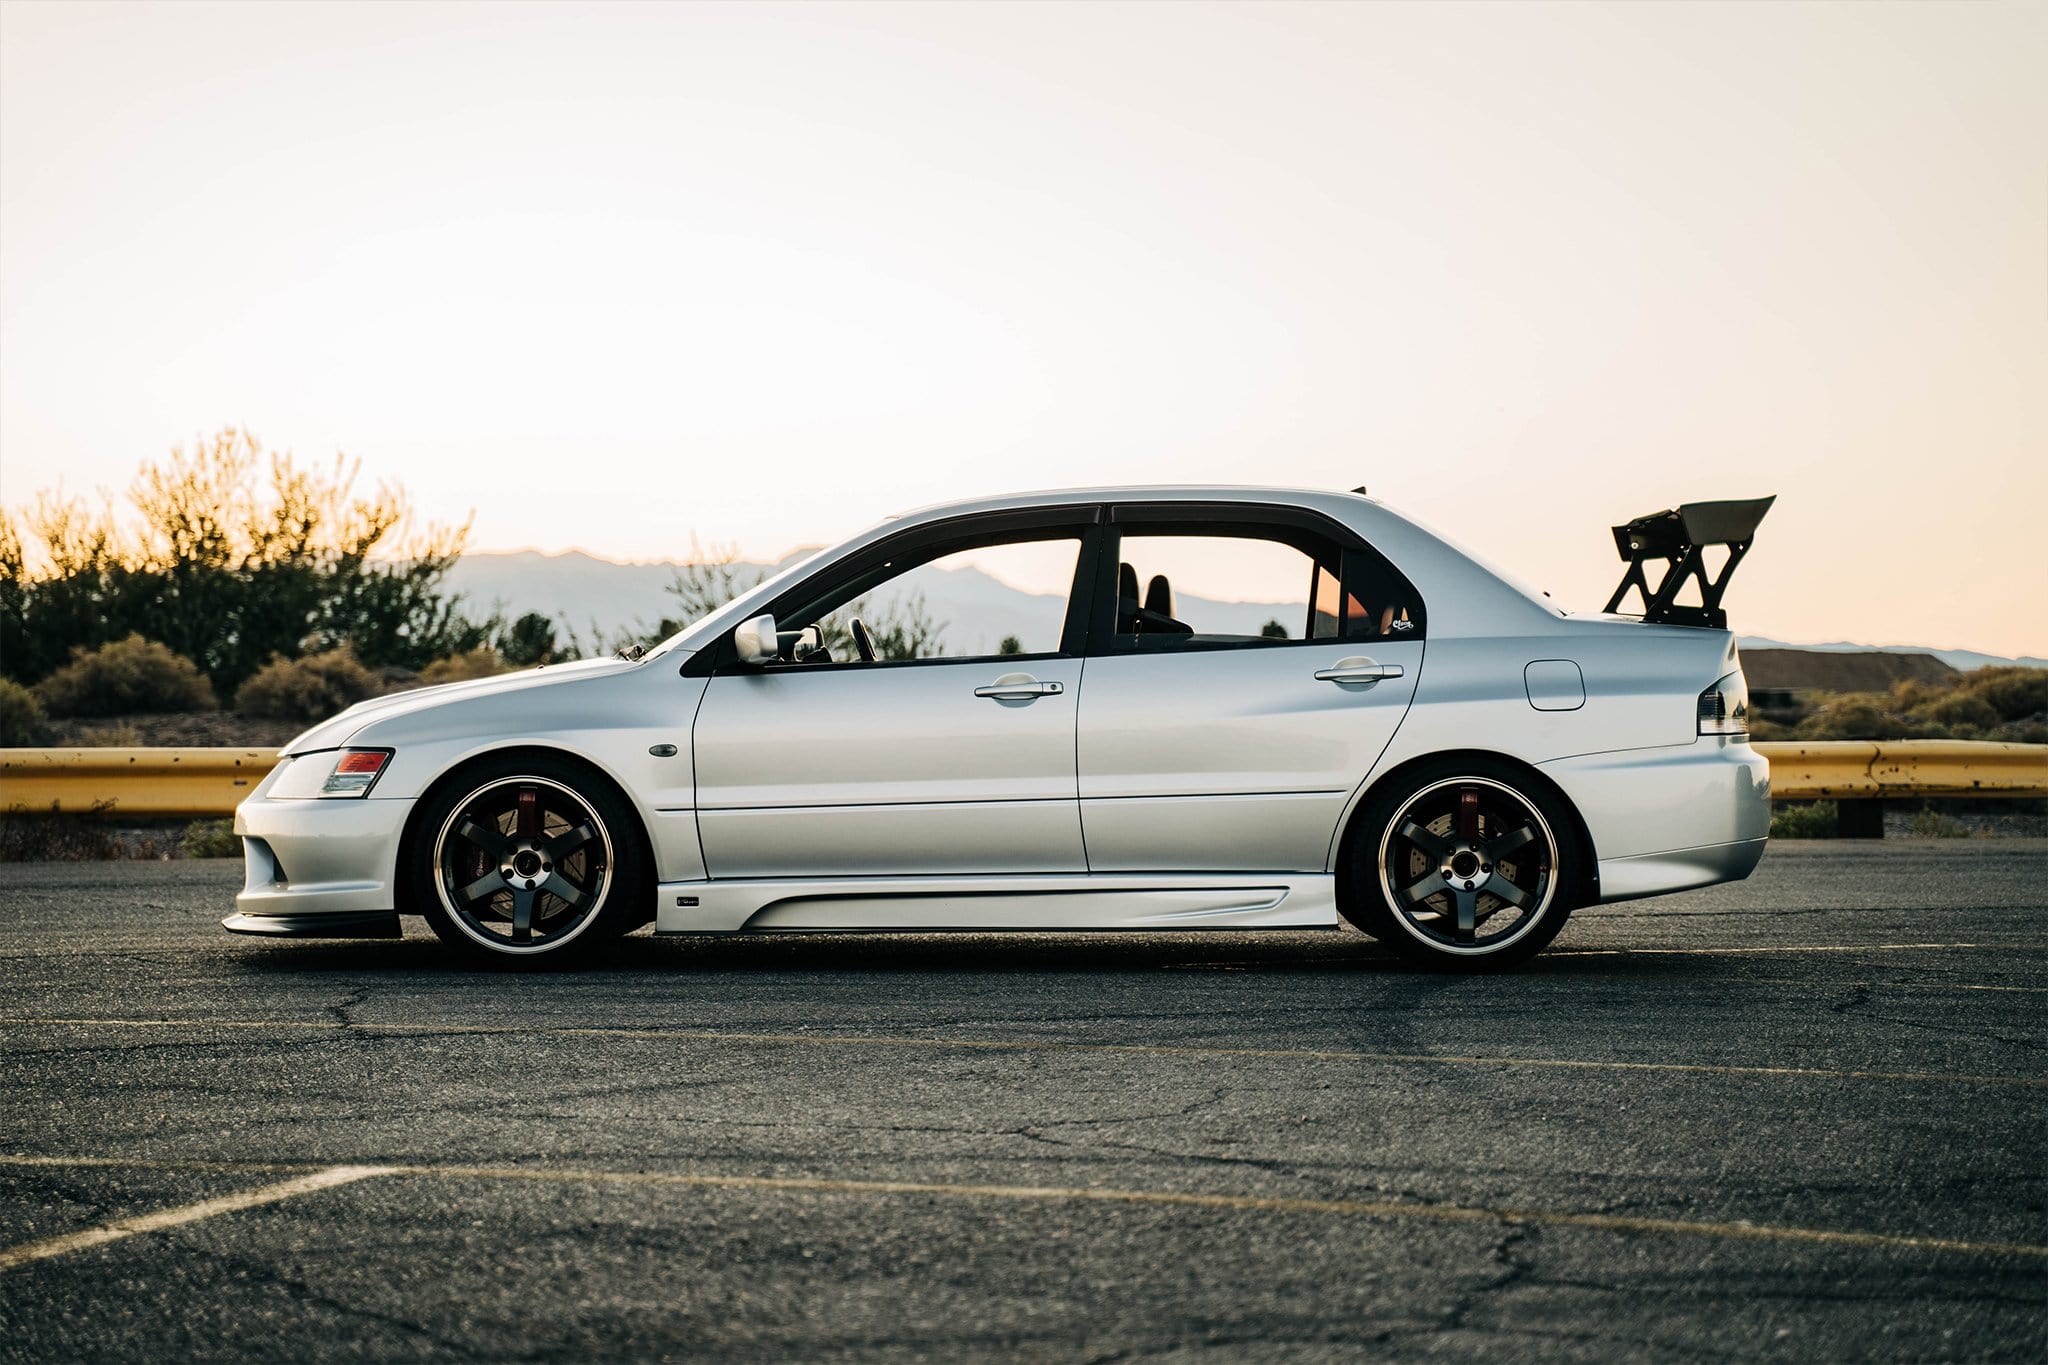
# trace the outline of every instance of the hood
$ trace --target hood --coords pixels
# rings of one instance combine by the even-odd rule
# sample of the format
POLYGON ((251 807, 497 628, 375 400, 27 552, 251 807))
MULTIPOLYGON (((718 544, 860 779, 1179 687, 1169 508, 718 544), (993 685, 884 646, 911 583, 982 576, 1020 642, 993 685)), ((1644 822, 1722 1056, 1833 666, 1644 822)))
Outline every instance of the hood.
POLYGON ((614 657, 542 666, 513 673, 403 691, 365 700, 306 730, 280 749, 286 755, 340 747, 370 722, 463 704, 478 698, 557 685, 631 671, 648 661, 619 659, 614 657))

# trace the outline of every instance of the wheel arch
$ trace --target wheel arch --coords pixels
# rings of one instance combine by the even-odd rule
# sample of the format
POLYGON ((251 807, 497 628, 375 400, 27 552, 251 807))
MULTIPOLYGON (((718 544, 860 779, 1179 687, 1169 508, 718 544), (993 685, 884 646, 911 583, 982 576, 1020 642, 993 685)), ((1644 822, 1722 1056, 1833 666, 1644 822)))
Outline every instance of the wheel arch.
POLYGON ((1567 836, 1573 839, 1583 870, 1577 886, 1571 888, 1572 904, 1586 904, 1598 898, 1597 862, 1591 834, 1583 816, 1567 793, 1553 780, 1525 760, 1497 751, 1473 748, 1435 751, 1410 758, 1369 780, 1353 798, 1332 845, 1332 861, 1340 906, 1352 890, 1350 885, 1352 857, 1348 856, 1354 840, 1360 835, 1364 813, 1380 793, 1399 787, 1423 767, 1469 762, 1505 769, 1555 801, 1568 818, 1567 836))
POLYGON ((503 745, 465 754, 434 778, 413 801, 398 843, 393 885, 399 914, 420 914, 421 908, 409 903, 413 895, 406 876, 419 840, 425 837, 426 814, 447 789, 468 780, 465 775, 488 763, 529 756, 569 764, 583 770, 590 780, 604 785, 632 815, 630 835, 634 839, 650 873, 644 904, 635 915, 640 923, 651 921, 657 905, 655 852, 644 812, 625 786, 606 768, 583 753, 557 745, 529 742, 503 745))

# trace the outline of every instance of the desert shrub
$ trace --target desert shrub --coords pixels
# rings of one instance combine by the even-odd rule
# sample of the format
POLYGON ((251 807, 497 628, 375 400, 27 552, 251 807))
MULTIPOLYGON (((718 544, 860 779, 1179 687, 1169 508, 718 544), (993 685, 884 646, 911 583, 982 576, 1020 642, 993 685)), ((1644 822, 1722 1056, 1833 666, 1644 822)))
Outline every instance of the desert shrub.
POLYGON ((1954 738, 1977 738, 1997 728, 2001 719, 1996 709, 1981 696, 1959 690, 1947 696, 1932 700, 1907 712, 1908 720, 1917 722, 1915 730, 1927 730, 1938 727, 1954 738))
POLYGON ((91 861, 125 858, 129 851, 123 842, 104 822, 105 815, 112 809, 112 801, 97 804, 90 814, 61 812, 54 803, 48 811, 35 811, 17 803, 0 816, 0 862, 91 861))
POLYGON ((36 685, 36 695, 50 714, 70 716, 101 716, 144 713, 153 714, 213 710, 217 704, 211 683, 190 660, 137 633, 92 650, 74 646, 69 662, 36 685))
POLYGON ((1972 830, 1968 824, 1948 814, 1934 809, 1924 802, 1921 809, 1908 816, 1908 836, 1915 838, 1971 838, 1972 830))
POLYGON ((106 726, 85 727, 78 732, 73 741, 77 747, 143 747, 143 739, 140 731, 131 721, 122 721, 106 726))
POLYGON ((1888 692, 1844 694, 1832 697, 1801 720, 1795 728, 1764 733, 1760 728, 1753 731, 1756 738, 1851 739, 1943 738, 2034 743, 2048 742, 2048 669, 2017 667, 1986 667, 1940 681, 1912 680, 1897 682, 1888 692))
POLYGON ((499 652, 510 665, 525 667, 553 662, 557 648, 554 626, 549 617, 537 612, 529 612, 520 617, 500 635, 497 646, 499 652))
POLYGON ((2020 667, 1986 667, 1966 676, 1963 687, 1990 707, 2001 720, 2009 722, 2048 718, 2048 669, 2020 667))
POLYGON ((242 852, 239 838, 233 834, 232 820, 221 819, 196 821, 186 827, 179 844, 180 855, 186 858, 203 859, 240 857, 242 852))
POLYGON ((237 690, 234 709, 244 717, 266 717, 314 721, 326 719, 357 702, 381 692, 377 676, 358 662, 346 646, 293 660, 275 656, 237 690))
POLYGON ((338 458, 331 466, 301 465, 288 453, 272 454, 248 433, 231 428, 142 467, 127 494, 128 513, 45 490, 18 516, 0 509, 0 673, 28 683, 62 667, 70 644, 100 645, 140 630, 194 661, 224 697, 269 658, 348 644, 366 662, 414 667, 487 641, 500 624, 495 617, 476 621, 440 586, 469 534, 466 526, 419 525, 402 490, 386 484, 367 494, 356 489, 357 467, 338 458))
POLYGON ((1781 803, 1774 806, 1769 833, 1771 838, 1798 839, 1833 838, 1837 835, 1838 806, 1835 801, 1825 800, 1808 803, 1781 803))
POLYGON ((1868 740, 1897 738, 1907 734, 1906 726, 1886 711, 1886 698, 1881 694, 1843 694, 1820 707, 1798 726, 1799 737, 1811 739, 1859 739, 1868 740))
POLYGON ((31 747, 44 743, 48 735, 43 708, 31 690, 9 679, 0 679, 0 747, 31 747))
POLYGON ((508 666, 496 651, 486 646, 433 661, 419 673, 419 682, 429 686, 493 676, 509 671, 508 666))

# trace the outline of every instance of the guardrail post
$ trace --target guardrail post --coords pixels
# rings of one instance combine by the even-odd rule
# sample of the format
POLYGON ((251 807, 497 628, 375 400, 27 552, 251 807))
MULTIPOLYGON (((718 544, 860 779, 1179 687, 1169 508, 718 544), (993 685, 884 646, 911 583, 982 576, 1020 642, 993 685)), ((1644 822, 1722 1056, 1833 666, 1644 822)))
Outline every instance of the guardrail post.
POLYGON ((1837 837, 1847 839, 1882 839, 1884 835, 1884 810, 1886 803, 1878 799, 1837 800, 1837 837))

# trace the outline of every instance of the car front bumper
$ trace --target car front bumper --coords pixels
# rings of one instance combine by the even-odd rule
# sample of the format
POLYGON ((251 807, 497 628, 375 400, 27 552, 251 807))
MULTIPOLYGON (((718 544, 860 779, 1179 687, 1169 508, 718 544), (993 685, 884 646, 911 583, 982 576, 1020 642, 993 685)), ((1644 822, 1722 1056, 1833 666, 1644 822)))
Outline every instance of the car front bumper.
POLYGON ((1600 901, 1624 900, 1746 878, 1763 857, 1771 815, 1768 761, 1743 739, 1703 736, 1691 744, 1586 755, 1540 765, 1573 802, 1587 826, 1596 854, 1600 901))
POLYGON ((361 932, 370 917, 396 914, 395 879, 399 844, 414 801, 407 799, 268 799, 260 789, 237 808, 233 829, 243 842, 246 884, 236 899, 237 914, 224 924, 240 932, 294 934, 313 932, 326 916, 336 932, 361 932))

